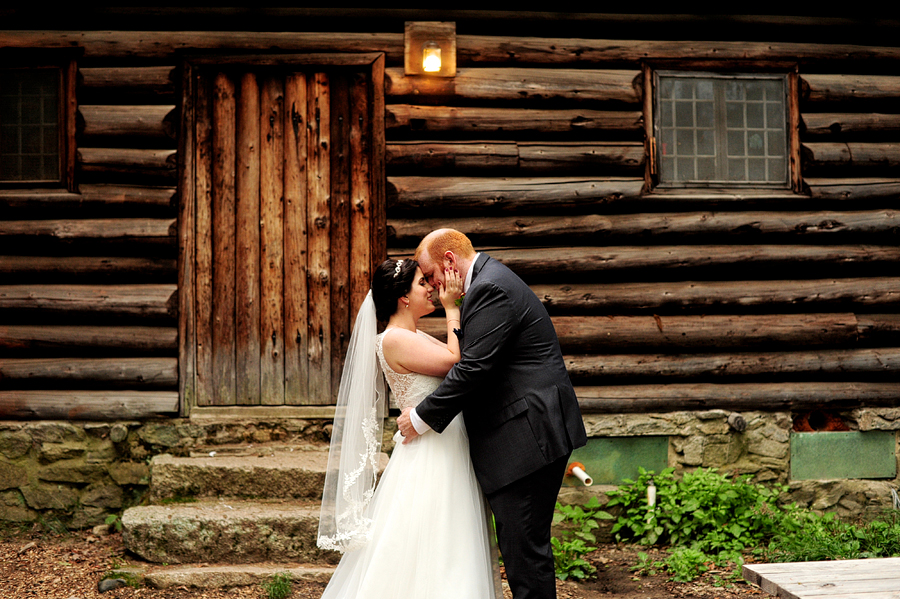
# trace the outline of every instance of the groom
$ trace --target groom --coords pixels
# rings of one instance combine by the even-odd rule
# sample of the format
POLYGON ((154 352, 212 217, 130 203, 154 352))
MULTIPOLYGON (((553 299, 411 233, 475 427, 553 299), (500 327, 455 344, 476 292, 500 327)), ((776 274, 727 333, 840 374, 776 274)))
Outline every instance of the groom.
POLYGON ((474 471, 494 513, 501 552, 514 599, 555 599, 556 593, 550 526, 562 478, 572 450, 586 443, 585 429, 575 395, 564 364, 555 330, 545 308, 526 284, 508 268, 483 253, 476 254, 468 237, 453 229, 441 229, 428 234, 419 245, 415 256, 424 275, 433 286, 444 283, 444 272, 454 268, 465 281, 459 332, 462 356, 439 387, 413 410, 405 409, 397 421, 406 443, 430 429, 440 433, 460 411, 464 414, 474 471))

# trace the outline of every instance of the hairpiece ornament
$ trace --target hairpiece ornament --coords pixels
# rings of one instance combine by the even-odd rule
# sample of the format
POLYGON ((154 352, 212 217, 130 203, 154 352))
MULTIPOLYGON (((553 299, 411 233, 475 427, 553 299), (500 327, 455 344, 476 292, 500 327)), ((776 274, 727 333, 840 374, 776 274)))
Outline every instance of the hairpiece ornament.
POLYGON ((402 259, 397 261, 395 267, 394 278, 395 278, 399 275, 403 261, 402 259))

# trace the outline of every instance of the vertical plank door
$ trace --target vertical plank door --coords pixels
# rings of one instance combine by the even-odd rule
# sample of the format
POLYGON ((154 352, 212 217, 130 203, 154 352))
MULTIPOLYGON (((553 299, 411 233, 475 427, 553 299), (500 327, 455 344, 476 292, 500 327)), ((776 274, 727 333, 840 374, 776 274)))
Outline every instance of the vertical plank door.
POLYGON ((183 338, 192 342, 181 344, 181 386, 186 406, 320 405, 334 403, 354 317, 368 290, 373 264, 384 252, 383 163, 383 57, 363 55, 348 66, 317 57, 323 64, 305 65, 295 57, 291 60, 200 59, 186 64, 183 190, 190 195, 182 209, 181 325, 183 338))

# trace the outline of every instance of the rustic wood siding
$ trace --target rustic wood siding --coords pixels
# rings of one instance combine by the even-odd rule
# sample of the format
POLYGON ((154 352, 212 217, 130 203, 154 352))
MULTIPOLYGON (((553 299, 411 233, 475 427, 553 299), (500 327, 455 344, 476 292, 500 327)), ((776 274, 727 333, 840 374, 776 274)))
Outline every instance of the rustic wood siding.
POLYGON ((177 245, 176 138, 177 125, 171 65, 128 68, 82 64, 79 70, 76 193, 24 190, 0 195, 0 406, 6 416, 37 418, 79 418, 82 413, 135 418, 178 413, 177 245))
MULTIPOLYGON (((452 225, 469 233, 475 243, 524 277, 549 308, 584 410, 622 412, 685 408, 798 409, 808 406, 896 405, 900 399, 900 253, 897 200, 900 192, 899 48, 792 42, 690 42, 569 39, 459 34, 457 78, 448 81, 404 76, 402 23, 391 33, 225 32, 0 32, 2 45, 18 47, 84 47, 79 69, 78 193, 25 192, 0 196, 0 405, 11 406, 22 396, 33 409, 16 404, 15 413, 39 417, 60 413, 57 390, 164 392, 137 403, 145 413, 171 413, 178 382, 173 377, 178 352, 176 218, 185 205, 176 190, 176 165, 195 158, 176 155, 178 53, 188 48, 235 52, 384 52, 386 66, 384 115, 386 184, 386 216, 388 255, 408 256, 422 235, 437 226, 452 225), (646 192, 644 61, 688 61, 698 70, 767 65, 797 69, 800 192, 646 192)), ((182 249, 205 239, 199 230, 196 239, 180 239, 182 249)), ((214 185, 214 176, 191 182, 199 188, 214 185)), ((440 322, 430 318, 423 327, 440 332, 440 322)), ((356 295, 368 282, 354 281, 350 291, 356 295)), ((337 132, 358 144, 353 130, 337 132)))
MULTIPOLYGON (((460 38, 460 76, 452 83, 403 76, 401 68, 388 68, 387 125, 389 254, 406 256, 432 227, 450 225, 469 233, 477 248, 487 251, 523 276, 551 312, 584 411, 621 412, 721 408, 737 410, 896 405, 900 399, 897 377, 900 352, 900 273, 897 269, 900 179, 896 178, 898 132, 895 114, 900 80, 887 75, 857 74, 826 47, 795 47, 799 68, 801 191, 648 191, 644 176, 644 81, 638 56, 604 56, 607 46, 562 57, 567 40, 507 42, 508 55, 530 52, 535 65, 482 66, 491 43, 460 38)), ((643 59, 700 58, 697 69, 730 67, 728 60, 707 63, 711 45, 701 44, 687 52, 678 45, 655 41, 643 59)), ((744 58, 743 69, 785 59, 785 48, 753 46, 744 58)), ((436 335, 444 328, 433 318, 424 325, 436 335)), ((636 47, 627 41, 620 48, 624 54, 636 47)))

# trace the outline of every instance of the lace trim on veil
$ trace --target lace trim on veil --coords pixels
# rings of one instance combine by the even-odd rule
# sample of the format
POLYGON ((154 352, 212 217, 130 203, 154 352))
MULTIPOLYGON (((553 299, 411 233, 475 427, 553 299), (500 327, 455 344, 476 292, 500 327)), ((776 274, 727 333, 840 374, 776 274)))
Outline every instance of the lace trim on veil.
POLYGON ((375 351, 377 321, 370 291, 359 311, 349 345, 339 390, 322 501, 317 542, 318 547, 326 550, 349 551, 362 546, 371 539, 372 520, 365 513, 374 495, 382 436, 385 401, 384 379, 375 351))

